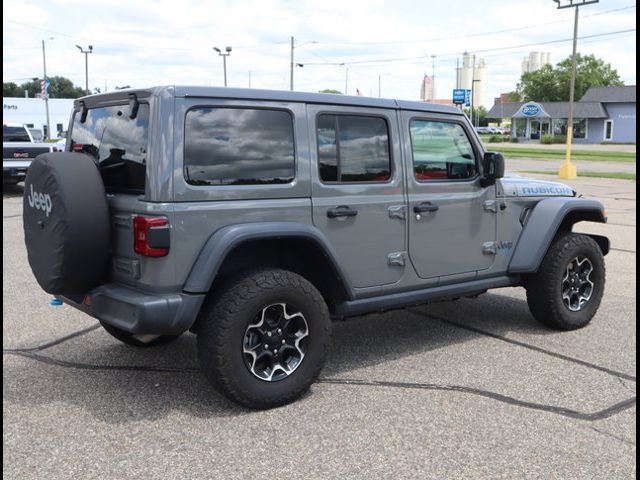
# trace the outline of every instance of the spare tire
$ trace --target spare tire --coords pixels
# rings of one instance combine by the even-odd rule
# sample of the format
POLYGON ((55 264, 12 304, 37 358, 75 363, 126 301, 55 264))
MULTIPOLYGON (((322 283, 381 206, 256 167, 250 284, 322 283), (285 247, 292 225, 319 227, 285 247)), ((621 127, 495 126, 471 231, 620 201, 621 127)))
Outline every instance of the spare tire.
POLYGON ((25 181, 23 201, 23 225, 29 264, 41 288, 51 294, 78 294, 87 292, 98 284, 105 276, 108 265, 110 230, 109 212, 103 182, 93 159, 85 154, 65 152, 40 154, 30 165, 25 181))

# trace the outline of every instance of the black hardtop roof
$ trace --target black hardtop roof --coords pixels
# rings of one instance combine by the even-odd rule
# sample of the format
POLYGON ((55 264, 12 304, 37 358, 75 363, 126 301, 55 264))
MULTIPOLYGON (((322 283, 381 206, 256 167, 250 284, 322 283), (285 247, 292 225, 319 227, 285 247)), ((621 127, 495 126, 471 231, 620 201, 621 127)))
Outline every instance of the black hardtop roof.
POLYGON ((83 97, 75 101, 76 106, 82 100, 89 107, 102 102, 112 100, 126 100, 131 92, 143 97, 170 91, 176 97, 211 98, 219 98, 245 100, 259 100, 324 104, 410 110, 462 115, 461 111, 453 106, 433 104, 423 102, 335 94, 296 92, 292 91, 221 87, 177 86, 164 86, 145 89, 129 89, 113 92, 83 97))

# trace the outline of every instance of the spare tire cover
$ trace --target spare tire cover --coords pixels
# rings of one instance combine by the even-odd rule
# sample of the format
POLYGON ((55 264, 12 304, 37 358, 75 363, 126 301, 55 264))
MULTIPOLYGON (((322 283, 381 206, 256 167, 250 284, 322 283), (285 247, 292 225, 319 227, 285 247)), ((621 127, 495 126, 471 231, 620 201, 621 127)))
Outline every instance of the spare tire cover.
POLYGON ((109 215, 103 182, 93 159, 84 153, 41 153, 30 165, 25 181, 23 201, 23 224, 29 264, 41 288, 51 294, 76 294, 85 293, 98 284, 105 276, 108 264, 110 229, 109 215))

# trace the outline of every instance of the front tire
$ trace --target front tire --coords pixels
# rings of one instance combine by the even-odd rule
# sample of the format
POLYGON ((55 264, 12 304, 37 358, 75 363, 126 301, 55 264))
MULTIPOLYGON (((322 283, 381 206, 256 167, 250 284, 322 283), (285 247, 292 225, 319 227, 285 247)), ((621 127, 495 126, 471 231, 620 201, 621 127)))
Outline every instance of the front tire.
POLYGON ((538 272, 527 280, 527 300, 531 313, 541 323, 557 330, 575 330, 588 325, 598 309, 604 292, 605 276, 605 268, 603 255, 597 243, 589 236, 573 233, 569 233, 559 237, 553 242, 543 260, 538 272))
POLYGON ((244 274, 228 282, 219 293, 213 295, 203 307, 198 322, 197 339, 199 363, 204 374, 216 389, 229 399, 250 408, 265 409, 287 404, 303 395, 318 376, 325 362, 330 341, 331 324, 326 304, 317 289, 304 278, 292 272, 278 269, 265 269, 244 274))

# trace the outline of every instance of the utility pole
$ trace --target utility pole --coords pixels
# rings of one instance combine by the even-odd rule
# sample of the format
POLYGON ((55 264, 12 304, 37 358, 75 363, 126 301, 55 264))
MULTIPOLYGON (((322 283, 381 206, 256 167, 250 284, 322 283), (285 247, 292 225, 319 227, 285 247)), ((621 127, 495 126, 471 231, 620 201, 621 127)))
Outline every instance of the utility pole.
POLYGON ((345 85, 345 95, 349 94, 348 93, 348 83, 349 69, 350 68, 346 67, 345 85))
POLYGON ((472 123, 475 127, 474 120, 474 113, 475 93, 474 89, 475 85, 475 61, 476 57, 474 53, 473 58, 472 70, 471 101, 470 111, 471 121, 472 123))
MULTIPOLYGON (((42 40, 43 65, 43 76, 44 86, 43 91, 45 104, 46 116, 46 122, 47 130, 45 138, 48 139, 51 139, 50 118, 48 102, 48 93, 46 63, 45 40, 42 40)), ((53 40, 52 36, 49 40, 53 40)))
POLYGON ((576 64, 577 41, 578 29, 579 7, 600 2, 597 0, 552 0, 558 5, 557 9, 571 8, 575 8, 572 56, 572 65, 570 85, 569 112, 567 123, 567 130, 566 153, 565 160, 558 173, 560 178, 567 179, 573 179, 577 177, 577 168, 571 161, 571 156, 573 136, 574 100, 575 92, 576 64))
POLYGON ((432 100, 436 98, 436 93, 435 74, 435 61, 436 55, 431 55, 432 61, 432 100))
POLYGON ((291 45, 290 46, 290 90, 293 91, 294 87, 294 47, 295 49, 294 42, 294 38, 292 35, 290 38, 291 45))
POLYGON ((85 87, 86 95, 90 95, 90 93, 88 85, 88 54, 92 53, 93 47, 92 45, 88 45, 88 49, 84 50, 81 46, 77 45, 76 46, 80 51, 82 53, 85 55, 85 87))

